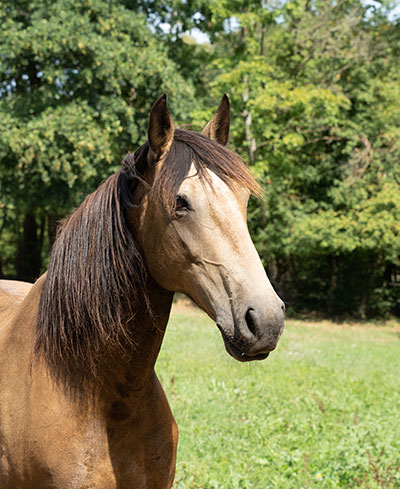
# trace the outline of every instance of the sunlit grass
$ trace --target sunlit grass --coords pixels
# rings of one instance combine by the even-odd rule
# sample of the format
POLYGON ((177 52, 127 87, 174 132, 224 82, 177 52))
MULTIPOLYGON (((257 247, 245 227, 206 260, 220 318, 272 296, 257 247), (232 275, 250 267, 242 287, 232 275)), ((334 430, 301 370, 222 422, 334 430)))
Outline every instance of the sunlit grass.
POLYGON ((174 489, 225 489, 250 488, 254 489, 349 488, 400 488, 400 342, 400 327, 340 326, 327 323, 321 325, 289 321, 277 350, 264 362, 241 364, 227 356, 215 325, 201 313, 188 310, 173 313, 157 365, 157 371, 165 389, 180 430, 177 471, 174 489))

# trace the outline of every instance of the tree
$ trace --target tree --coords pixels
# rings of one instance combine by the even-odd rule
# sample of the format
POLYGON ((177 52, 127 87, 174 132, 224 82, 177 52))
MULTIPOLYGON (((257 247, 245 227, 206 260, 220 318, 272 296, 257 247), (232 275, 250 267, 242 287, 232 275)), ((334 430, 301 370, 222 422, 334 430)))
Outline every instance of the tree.
POLYGON ((3 220, 3 239, 19 230, 19 250, 3 247, 2 265, 14 261, 16 268, 6 267, 4 273, 16 273, 20 279, 31 280, 37 277, 42 267, 43 243, 48 244, 53 239, 56 219, 64 215, 118 166, 122 155, 142 141, 147 130, 147 116, 152 103, 163 91, 168 93, 177 118, 184 119, 186 106, 193 96, 192 82, 183 79, 164 46, 151 31, 144 15, 127 9, 122 1, 88 0, 77 2, 70 0, 19 0, 0 5, 0 179, 1 197, 0 210, 3 220))

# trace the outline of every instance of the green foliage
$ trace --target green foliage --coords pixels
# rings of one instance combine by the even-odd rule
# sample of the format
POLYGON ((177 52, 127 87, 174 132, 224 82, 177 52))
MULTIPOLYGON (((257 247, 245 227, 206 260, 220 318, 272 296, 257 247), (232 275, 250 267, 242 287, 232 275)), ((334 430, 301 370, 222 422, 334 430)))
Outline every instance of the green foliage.
MULTIPOLYGON (((71 196, 70 188, 86 193, 115 167, 124 151, 135 146, 145 133, 149 108, 156 97, 163 91, 169 92, 177 117, 182 117, 178 94, 190 98, 190 87, 176 72, 174 64, 167 58, 165 50, 148 29, 144 17, 129 11, 120 4, 97 0, 87 0, 83 4, 64 0, 56 2, 26 2, 3 8, 0 51, 8 53, 1 58, 1 83, 3 94, 1 101, 1 160, 6 172, 12 174, 22 186, 23 197, 19 204, 33 205, 28 200, 32 189, 34 202, 39 202, 35 193, 54 189, 57 194, 61 193, 67 209, 72 207, 63 192, 71 196)), ((53 204, 58 212, 60 204, 59 200, 53 204)), ((10 183, 6 190, 13 192, 10 183)))
POLYGON ((398 374, 400 367, 398 328, 307 323, 289 322, 277 348, 267 360, 244 365, 228 357, 217 329, 211 321, 198 313, 173 314, 157 365, 157 371, 165 389, 180 430, 177 471, 174 487, 178 489, 244 489, 355 488, 394 489, 400 486, 400 434, 399 427, 400 387, 398 374))

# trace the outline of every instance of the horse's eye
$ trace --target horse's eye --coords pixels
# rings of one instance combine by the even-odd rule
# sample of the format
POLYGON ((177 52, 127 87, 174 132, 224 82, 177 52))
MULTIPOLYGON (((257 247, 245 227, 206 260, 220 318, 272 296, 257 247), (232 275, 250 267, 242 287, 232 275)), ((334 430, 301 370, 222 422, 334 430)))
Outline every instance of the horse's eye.
POLYGON ((175 211, 180 213, 189 211, 190 209, 189 203, 188 202, 185 198, 181 196, 177 196, 176 199, 175 211))

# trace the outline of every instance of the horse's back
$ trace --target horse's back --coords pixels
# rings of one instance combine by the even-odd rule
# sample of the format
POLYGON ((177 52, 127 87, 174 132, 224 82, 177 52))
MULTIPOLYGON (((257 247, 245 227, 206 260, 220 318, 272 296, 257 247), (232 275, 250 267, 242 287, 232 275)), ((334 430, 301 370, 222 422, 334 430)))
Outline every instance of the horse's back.
POLYGON ((12 280, 6 280, 0 279, 0 293, 4 293, 15 297, 21 299, 25 297, 30 290, 33 284, 27 282, 12 280))
POLYGON ((0 329, 13 315, 30 290, 33 284, 25 282, 12 280, 0 280, 0 329))

